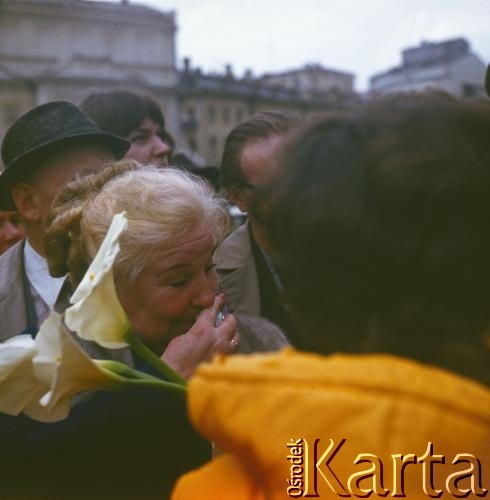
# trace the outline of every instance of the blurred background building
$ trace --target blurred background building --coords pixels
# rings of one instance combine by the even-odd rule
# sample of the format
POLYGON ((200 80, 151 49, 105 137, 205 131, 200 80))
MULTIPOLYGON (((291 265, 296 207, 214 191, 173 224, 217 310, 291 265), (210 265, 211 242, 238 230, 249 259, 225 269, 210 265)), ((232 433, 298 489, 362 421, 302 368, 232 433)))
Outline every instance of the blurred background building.
POLYGON ((201 153, 208 163, 215 164, 219 163, 225 139, 231 128, 255 112, 273 109, 296 113, 304 117, 336 109, 346 109, 353 106, 360 99, 353 91, 353 75, 337 87, 326 90, 319 88, 317 92, 309 91, 298 85, 269 81, 269 77, 255 78, 249 70, 241 78, 234 75, 231 65, 227 65, 223 74, 204 74, 198 67, 193 68, 189 59, 185 58, 183 70, 179 74, 179 84, 176 92, 182 116, 180 124, 181 139, 187 150, 201 153))
MULTIPOLYGON (((78 0, 0 0, 0 139, 12 122, 22 113, 33 106, 55 99, 66 99, 79 103, 91 90, 116 87, 151 93, 162 106, 169 130, 176 139, 178 148, 199 164, 215 165, 219 163, 226 134, 238 123, 257 111, 268 109, 286 110, 306 116, 327 111, 356 107, 362 97, 354 91, 354 74, 327 68, 320 64, 309 64, 283 72, 254 75, 250 69, 241 75, 234 74, 232 66, 227 64, 222 73, 205 73, 188 59, 178 65, 176 53, 176 15, 174 11, 165 12, 125 0, 117 2, 78 0)), ((471 50, 468 42, 463 37, 440 42, 423 42, 420 46, 407 48, 402 53, 402 65, 371 77, 371 94, 435 87, 459 96, 483 96, 485 65, 471 50)))
POLYGON ((176 70, 175 37, 176 27, 174 13, 164 13, 148 8, 123 2, 119 4, 86 2, 81 0, 1 0, 0 5, 0 137, 17 116, 32 106, 56 99, 67 99, 78 103, 91 89, 124 85, 130 88, 150 91, 156 95, 168 114, 176 121, 178 113, 175 107, 174 91, 178 78, 176 70))
POLYGON ((466 97, 485 96, 484 85, 484 77, 487 65, 477 56, 471 52, 469 43, 463 38, 457 38, 436 43, 430 42, 422 42, 420 46, 408 48, 402 51, 402 64, 387 71, 373 76, 370 80, 371 91, 375 93, 382 93, 413 90, 417 91, 432 88, 443 90, 453 95, 466 97))
POLYGON ((163 12, 124 0, 118 3, 94 2, 83 0, 0 0, 0 138, 18 116, 33 106, 56 99, 67 99, 77 103, 92 89, 122 87, 152 94, 163 107, 170 132, 174 135, 180 149, 202 164, 218 164, 225 137, 232 127, 256 111, 267 109, 281 109, 299 113, 303 116, 328 110, 351 107, 359 100, 353 90, 354 75, 326 69, 317 64, 283 73, 254 77, 250 71, 240 77, 234 75, 230 65, 220 74, 205 74, 185 60, 182 69, 178 68, 176 57, 176 18, 174 12, 163 12))
POLYGON ((325 68, 318 64, 307 64, 302 68, 294 69, 283 72, 263 75, 260 79, 263 83, 283 86, 292 89, 298 90, 302 97, 309 98, 318 98, 331 97, 335 98, 335 94, 341 95, 349 92, 353 93, 354 78, 353 74, 325 68))

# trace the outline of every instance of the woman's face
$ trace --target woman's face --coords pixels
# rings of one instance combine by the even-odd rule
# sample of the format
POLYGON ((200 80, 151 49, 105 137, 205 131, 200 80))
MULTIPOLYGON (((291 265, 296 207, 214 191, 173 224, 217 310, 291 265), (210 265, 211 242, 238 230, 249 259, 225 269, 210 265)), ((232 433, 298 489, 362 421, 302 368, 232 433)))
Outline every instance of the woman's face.
POLYGON ((124 157, 136 160, 144 164, 153 164, 161 166, 168 166, 170 162, 170 156, 173 149, 163 139, 164 135, 164 131, 161 126, 151 119, 147 117, 141 123, 138 128, 130 133, 127 138, 131 143, 131 147, 124 157))
POLYGON ((210 307, 218 290, 217 277, 213 261, 213 256, 216 244, 214 233, 207 224, 202 224, 192 231, 183 239, 169 246, 156 250, 134 282, 118 292, 121 303, 133 327, 143 342, 160 356, 171 339, 188 331, 194 323, 198 314, 204 309, 210 307))

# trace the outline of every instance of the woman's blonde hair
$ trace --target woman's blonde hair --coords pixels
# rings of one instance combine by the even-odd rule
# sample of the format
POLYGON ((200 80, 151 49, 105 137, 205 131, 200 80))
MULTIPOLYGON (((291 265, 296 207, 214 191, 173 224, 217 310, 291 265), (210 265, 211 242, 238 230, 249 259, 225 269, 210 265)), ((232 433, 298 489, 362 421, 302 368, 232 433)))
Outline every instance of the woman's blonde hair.
POLYGON ((152 166, 143 166, 132 160, 124 160, 109 164, 99 172, 77 178, 68 184, 55 198, 44 241, 50 272, 54 277, 69 274, 73 287, 78 284, 99 247, 115 214, 125 211, 129 226, 120 239, 121 250, 114 267, 115 284, 121 285, 134 281, 157 246, 177 243, 190 232, 202 224, 208 224, 214 232, 216 243, 221 243, 228 228, 228 215, 225 203, 206 183, 195 176, 172 168, 159 168, 152 166))

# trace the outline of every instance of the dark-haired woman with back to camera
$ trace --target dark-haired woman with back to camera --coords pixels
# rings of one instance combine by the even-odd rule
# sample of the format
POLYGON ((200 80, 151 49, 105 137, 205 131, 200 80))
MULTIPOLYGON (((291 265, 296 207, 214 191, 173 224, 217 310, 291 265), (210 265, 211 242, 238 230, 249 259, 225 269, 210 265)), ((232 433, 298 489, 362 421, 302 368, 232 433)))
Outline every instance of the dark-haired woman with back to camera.
POLYGON ((418 500, 447 494, 457 497, 482 498, 490 488, 489 475, 490 460, 490 102, 457 100, 443 94, 406 94, 375 100, 356 112, 324 119, 309 126, 285 148, 280 175, 257 202, 256 215, 262 220, 274 250, 273 254, 299 331, 312 341, 318 354, 287 352, 273 355, 231 358, 199 369, 189 383, 189 414, 196 428, 228 453, 182 478, 174 491, 173 499, 199 498, 270 499, 307 496, 405 497, 418 500))

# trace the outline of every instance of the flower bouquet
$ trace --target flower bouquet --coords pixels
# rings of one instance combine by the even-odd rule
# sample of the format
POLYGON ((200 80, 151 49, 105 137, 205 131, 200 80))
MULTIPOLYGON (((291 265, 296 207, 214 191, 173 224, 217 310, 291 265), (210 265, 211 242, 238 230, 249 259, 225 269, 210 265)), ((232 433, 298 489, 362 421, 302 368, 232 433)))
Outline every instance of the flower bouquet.
POLYGON ((123 212, 115 216, 97 254, 70 300, 71 304, 62 315, 52 311, 42 325, 35 339, 28 335, 19 335, 0 345, 0 412, 12 415, 24 414, 35 420, 43 422, 55 422, 65 419, 69 414, 75 396, 83 392, 99 389, 112 390, 134 386, 155 387, 185 395, 185 381, 142 343, 131 331, 129 321, 117 298, 113 277, 113 266, 120 249, 119 238, 127 227, 127 220, 123 212), (127 365, 116 361, 91 359, 78 344, 75 336, 91 341, 110 349, 129 347, 161 374, 165 380, 134 369, 127 365))

